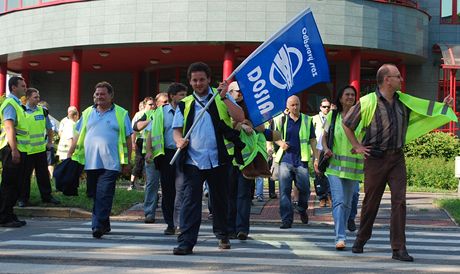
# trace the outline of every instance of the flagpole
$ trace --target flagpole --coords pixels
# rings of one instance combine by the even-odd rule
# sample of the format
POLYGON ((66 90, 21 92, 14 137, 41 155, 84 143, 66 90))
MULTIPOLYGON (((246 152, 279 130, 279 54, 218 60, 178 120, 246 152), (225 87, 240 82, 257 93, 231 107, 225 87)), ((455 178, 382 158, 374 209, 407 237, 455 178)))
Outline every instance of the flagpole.
MULTIPOLYGON (((200 121, 209 107, 218 95, 220 95, 220 91, 218 90, 219 91, 213 94, 213 95, 203 108, 198 114, 189 130, 184 137, 184 139, 188 139, 192 131, 196 126, 198 122, 199 121, 200 121)), ((179 155, 181 150, 181 148, 177 148, 177 149, 174 155, 169 164, 172 166, 179 155)), ((229 75, 225 81, 227 81, 233 78, 236 73, 240 70, 241 65, 240 65, 229 75)))

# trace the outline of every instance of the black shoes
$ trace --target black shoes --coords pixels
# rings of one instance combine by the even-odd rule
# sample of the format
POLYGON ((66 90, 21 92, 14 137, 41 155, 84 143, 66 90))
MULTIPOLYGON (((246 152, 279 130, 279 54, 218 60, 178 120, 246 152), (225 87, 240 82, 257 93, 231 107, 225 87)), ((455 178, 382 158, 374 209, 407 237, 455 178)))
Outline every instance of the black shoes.
POLYGON ((301 211, 300 213, 299 211, 300 218, 302 223, 304 224, 308 224, 309 220, 308 215, 306 211, 301 211))
POLYGON ((405 249, 401 249, 399 250, 393 250, 392 257, 392 259, 409 262, 413 262, 414 260, 414 258, 408 254, 407 250, 405 249))
POLYGON ((247 240, 248 236, 248 234, 244 232, 240 231, 240 233, 239 231, 236 237, 240 240, 247 240))
POLYGON ((288 229, 292 227, 292 224, 287 222, 283 222, 281 226, 280 225, 280 229, 288 229))
POLYGON ((218 248, 221 249, 230 249, 231 247, 230 243, 228 239, 220 239, 218 244, 218 248))
POLYGON ((92 236, 97 239, 100 239, 103 235, 104 233, 102 229, 96 228, 92 230, 92 236))
POLYGON ((12 221, 7 222, 3 223, 0 224, 1 227, 14 228, 18 228, 23 226, 24 225, 20 222, 12 220, 12 221))
POLYGON ((193 254, 193 252, 192 248, 185 247, 181 247, 179 246, 173 249, 173 254, 176 255, 186 255, 193 254))
POLYGON ((21 226, 25 226, 27 223, 26 221, 20 220, 18 219, 16 215, 13 215, 13 221, 17 222, 21 224, 21 226))
POLYGON ((275 193, 270 193, 269 196, 270 199, 277 199, 277 194, 275 193))
POLYGON ((52 196, 51 196, 48 198, 42 199, 42 202, 47 203, 51 203, 56 205, 61 203, 61 202, 52 196))
POLYGON ((167 227, 164 231, 164 235, 175 235, 176 231, 175 227, 173 226, 167 226, 167 227))
POLYGON ((352 232, 356 230, 356 225, 354 220, 353 219, 350 219, 349 221, 348 219, 347 228, 350 232, 352 232))
POLYGON ((364 244, 357 241, 355 241, 352 248, 352 252, 355 253, 363 253, 363 250, 364 244))
POLYGON ((0 227, 15 228, 21 227, 26 225, 27 224, 26 221, 20 220, 18 219, 16 215, 13 214, 11 218, 8 219, 8 221, 1 223, 0 222, 0 227))
POLYGON ((99 239, 105 234, 109 233, 111 230, 110 226, 107 226, 107 227, 100 229, 102 228, 96 228, 92 230, 92 236, 97 239, 99 239))

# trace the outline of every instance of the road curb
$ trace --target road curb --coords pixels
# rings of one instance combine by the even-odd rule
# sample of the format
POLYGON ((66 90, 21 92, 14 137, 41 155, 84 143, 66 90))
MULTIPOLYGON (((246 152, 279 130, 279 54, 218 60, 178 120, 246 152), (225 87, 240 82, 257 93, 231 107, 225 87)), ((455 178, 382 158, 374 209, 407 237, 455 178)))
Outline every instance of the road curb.
POLYGON ((21 208, 16 206, 14 210, 17 215, 27 217, 40 217, 63 218, 91 218, 91 213, 87 211, 77 208, 52 207, 27 207, 21 208))

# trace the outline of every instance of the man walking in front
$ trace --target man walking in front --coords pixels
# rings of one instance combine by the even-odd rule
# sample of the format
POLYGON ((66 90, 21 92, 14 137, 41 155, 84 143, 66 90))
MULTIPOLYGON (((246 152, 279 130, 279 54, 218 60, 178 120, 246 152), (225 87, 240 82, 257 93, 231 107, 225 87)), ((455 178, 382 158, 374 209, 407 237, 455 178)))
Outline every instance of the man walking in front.
POLYGON ((213 220, 213 232, 219 240, 219 249, 230 249, 227 230, 227 204, 228 174, 230 159, 228 151, 231 145, 223 136, 222 128, 226 126, 231 127, 231 118, 238 122, 244 120, 244 114, 241 108, 237 106, 233 99, 227 96, 227 82, 220 83, 218 90, 212 89, 210 85, 211 79, 211 72, 208 65, 198 62, 190 65, 187 74, 190 84, 194 90, 193 94, 188 96, 181 101, 176 109, 173 122, 174 138, 177 147, 183 149, 184 162, 183 167, 184 176, 183 201, 180 217, 180 225, 181 233, 178 237, 178 245, 172 252, 176 255, 184 255, 191 254, 196 243, 201 222, 202 206, 202 188, 204 181, 208 182, 210 194, 212 198, 213 220), (184 139, 185 134, 189 131, 191 125, 215 92, 220 93, 204 114, 201 120, 196 121, 197 125, 192 131, 189 139, 184 139))
MULTIPOLYGON (((331 109, 331 102, 327 98, 323 98, 320 102, 320 112, 316 115, 312 117, 313 125, 315 129, 315 133, 317 142, 317 148, 322 150, 322 146, 321 141, 323 135, 324 129, 325 124, 327 119, 327 115, 331 109)), ((316 194, 318 198, 320 207, 331 207, 332 204, 331 199, 331 193, 330 186, 329 182, 327 178, 324 174, 319 174, 315 173, 315 188, 316 194)))
POLYGON ((83 111, 81 119, 77 122, 76 129, 80 135, 75 139, 73 144, 69 151, 72 158, 85 166, 89 190, 94 202, 92 214, 92 234, 94 238, 101 238, 103 234, 110 232, 110 222, 109 218, 112 207, 113 199, 115 191, 115 183, 123 164, 123 173, 129 174, 129 158, 131 154, 131 141, 130 136, 132 133, 131 122, 127 111, 121 107, 113 103, 114 95, 113 87, 107 82, 100 82, 95 87, 95 91, 93 96, 95 104, 83 111))
POLYGON ((308 167, 308 162, 311 157, 311 151, 313 151, 315 170, 317 169, 317 163, 318 155, 316 145, 315 130, 312 123, 312 118, 304 114, 300 113, 300 101, 298 97, 294 95, 288 98, 286 106, 289 113, 283 117, 281 125, 282 139, 276 142, 280 147, 276 154, 274 161, 280 164, 279 169, 280 195, 280 213, 282 221, 280 229, 288 229, 292 227, 294 211, 291 200, 292 184, 293 180, 299 192, 298 203, 297 207, 300 217, 302 223, 307 224, 308 220, 307 210, 310 193, 310 187, 308 167))
POLYGON ((372 233, 372 229, 387 182, 391 192, 391 212, 390 235, 391 247, 393 251, 391 258, 402 261, 413 261, 413 257, 408 254, 406 247, 405 225, 406 221, 406 192, 407 176, 403 148, 404 144, 442 125, 451 120, 457 120, 456 116, 448 106, 452 105, 453 100, 450 96, 446 97, 443 103, 424 100, 399 92, 403 79, 397 67, 391 64, 383 64, 377 72, 377 90, 361 98, 358 104, 351 108, 343 121, 344 130, 353 147, 353 152, 364 154, 364 187, 365 195, 362 206, 360 225, 352 251, 354 253, 363 253, 363 247, 370 238, 372 233), (361 143, 353 131, 358 128, 359 132, 366 134, 361 143))

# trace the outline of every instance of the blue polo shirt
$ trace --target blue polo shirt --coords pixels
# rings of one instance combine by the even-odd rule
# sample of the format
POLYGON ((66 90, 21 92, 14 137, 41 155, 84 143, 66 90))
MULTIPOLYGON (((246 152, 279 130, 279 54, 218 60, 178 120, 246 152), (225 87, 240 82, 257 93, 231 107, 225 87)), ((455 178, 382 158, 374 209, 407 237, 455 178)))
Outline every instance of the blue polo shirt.
MULTIPOLYGON (((165 148, 172 149, 176 149, 176 145, 175 142, 173 138, 173 129, 172 127, 175 111, 170 104, 169 104, 162 106, 163 114, 163 120, 164 136, 164 140, 165 148)), ((152 120, 145 129, 146 131, 151 132, 152 130, 152 120)))
MULTIPOLYGON (((17 124, 17 116, 16 111, 14 107, 10 105, 7 105, 4 109, 2 114, 3 118, 3 121, 10 120, 12 120, 16 126, 17 124)), ((10 98, 11 98, 18 103, 19 106, 23 106, 22 105, 20 101, 14 94, 10 93, 5 97, 10 98)))
MULTIPOLYGON (((302 121, 302 117, 295 121, 287 114, 287 122, 286 137, 285 142, 288 143, 289 147, 285 152, 281 161, 287 163, 291 164, 295 167, 303 166, 303 167, 307 168, 308 166, 307 162, 301 162, 300 140, 299 135, 300 128, 302 121)), ((315 128, 311 122, 310 129, 310 134, 309 138, 312 139, 316 138, 315 132, 315 128)))
MULTIPOLYGON (((101 114, 94 105, 88 119, 86 127, 86 134, 84 142, 85 158, 85 170, 104 169, 118 171, 121 169, 118 148, 118 140, 119 126, 116 118, 114 106, 109 110, 101 114)), ((133 132, 131 126, 131 122, 127 114, 124 122, 126 137, 130 136, 133 132)), ((76 129, 80 134, 81 130, 82 118, 76 123, 76 129)))

